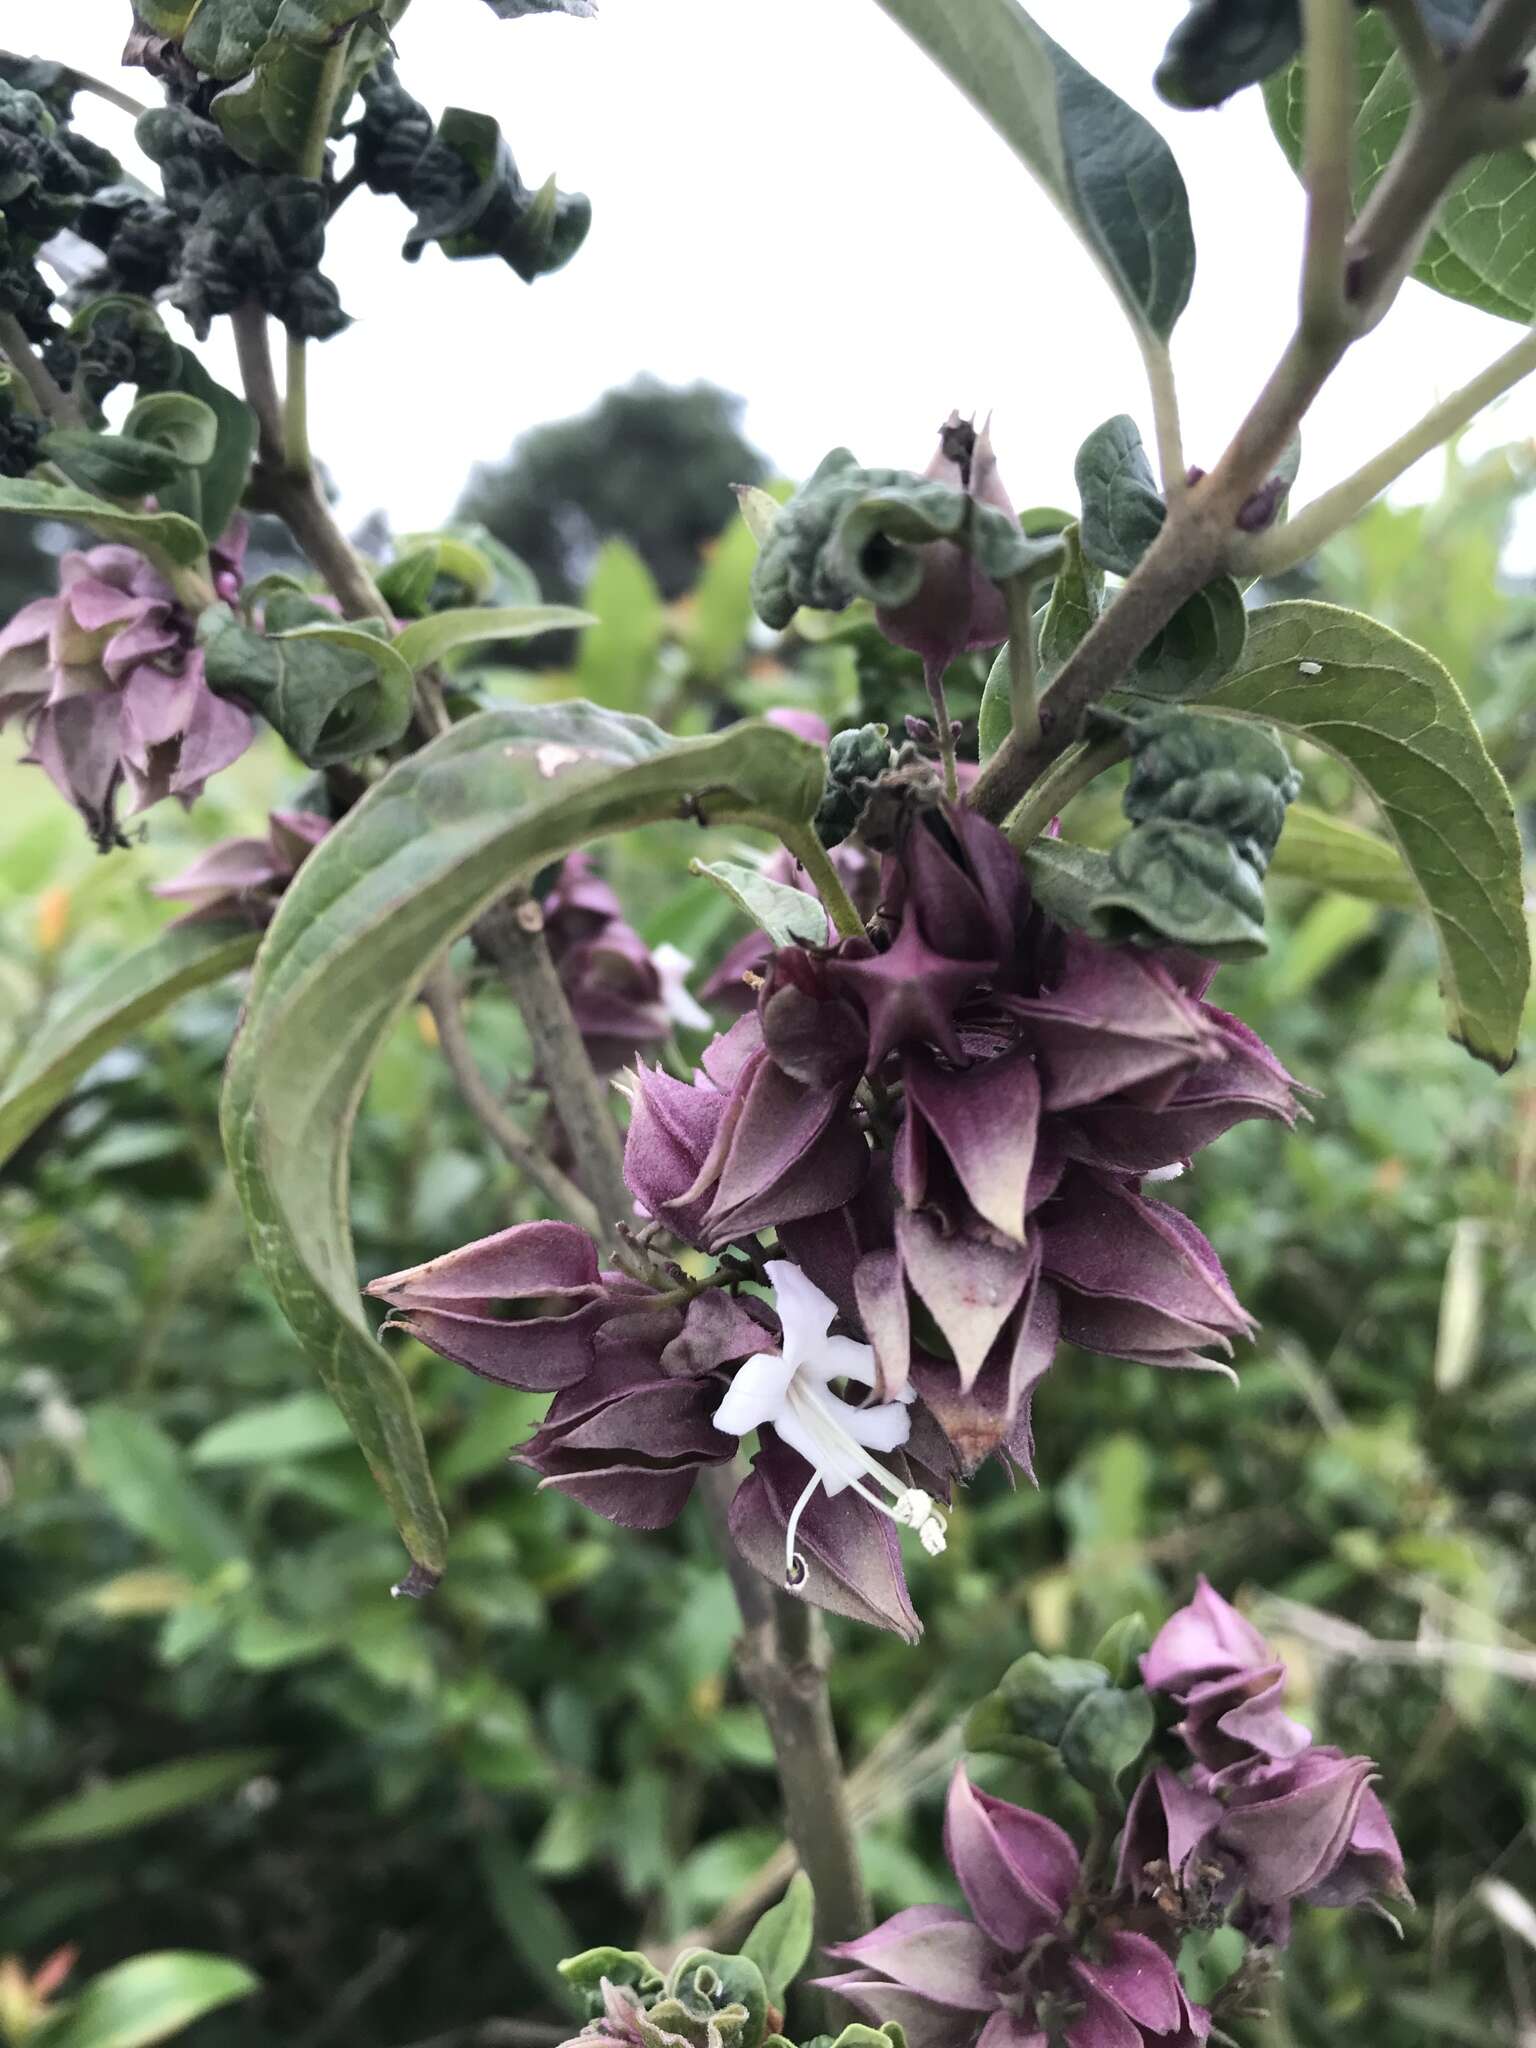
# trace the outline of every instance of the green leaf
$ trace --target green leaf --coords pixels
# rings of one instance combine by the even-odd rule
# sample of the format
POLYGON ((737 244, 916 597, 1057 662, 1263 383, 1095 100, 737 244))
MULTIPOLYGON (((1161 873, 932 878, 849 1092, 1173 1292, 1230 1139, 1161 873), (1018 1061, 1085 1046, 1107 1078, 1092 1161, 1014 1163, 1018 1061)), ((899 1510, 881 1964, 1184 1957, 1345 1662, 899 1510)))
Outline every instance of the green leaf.
POLYGON ((636 712, 646 702, 666 628, 665 611, 661 595, 646 564, 627 543, 616 539, 603 545, 582 598, 595 621, 583 636, 574 674, 577 687, 595 703, 619 711, 636 712))
POLYGON ((1101 566, 1089 560, 1083 549, 1081 527, 1074 521, 1062 535, 1066 555, 1055 579, 1040 630, 1039 654, 1043 680, 1048 681, 1057 673, 1096 622, 1104 607, 1104 575, 1101 566))
POLYGON ((997 1690, 1009 1711, 1015 1733, 1036 1742, 1057 1744, 1084 1699, 1110 1685, 1110 1674, 1100 1662, 1029 1652, 1015 1662, 1004 1675, 997 1690))
POLYGON ((1269 870, 1270 874, 1398 909, 1418 909, 1422 900, 1396 844, 1303 803, 1292 804, 1269 870))
MULTIPOLYGON (((402 737, 410 718, 413 682, 410 669, 393 646, 359 626, 322 617, 261 634, 237 621, 225 606, 214 606, 198 621, 210 686, 248 700, 307 765, 319 768, 386 748, 402 737)), ((289 615, 277 594, 268 602, 266 616, 273 624, 289 615)), ((305 615, 319 608, 297 596, 290 601, 294 612, 305 615)))
POLYGON ((1185 110, 1217 107, 1236 92, 1273 74, 1295 58, 1301 41, 1301 16, 1297 0, 1193 0, 1185 19, 1175 27, 1153 80, 1159 93, 1171 105, 1185 110))
POLYGON ((190 1476, 180 1447, 148 1416, 108 1402, 90 1410, 86 1439, 88 1481, 101 1493, 120 1520, 155 1545, 195 1580, 205 1580, 240 1558, 240 1540, 218 1506, 190 1476))
POLYGON ((373 1339, 361 1308, 346 1208, 347 1158, 352 1125, 373 1059, 413 991, 448 944, 514 884, 598 835, 665 818, 705 815, 712 822, 808 822, 821 796, 826 765, 821 751, 775 726, 752 723, 696 741, 672 742, 647 721, 617 717, 582 703, 507 708, 469 718, 391 771, 308 857, 281 903, 259 957, 245 1016, 228 1064, 223 1106, 225 1144, 259 1264, 280 1305, 343 1411, 383 1490, 412 1557, 429 1573, 443 1568, 444 1527, 405 1383, 392 1359, 373 1339))
POLYGON ((996 583, 1019 575, 1040 576, 1051 573, 1062 555, 1061 542, 1053 535, 1031 539, 1011 516, 938 482, 921 477, 881 486, 852 502, 840 514, 835 541, 846 579, 854 592, 881 606, 900 607, 917 596, 924 575, 922 548, 945 540, 964 547, 985 575, 996 583))
POLYGON ((60 2028, 47 2027, 45 2048, 145 2048, 176 2034, 206 2014, 259 1989, 259 1981, 244 1965, 214 1955, 190 1951, 163 1951, 138 1956, 97 1976, 69 2009, 60 2028))
POLYGON ((799 943, 824 947, 828 939, 827 912, 816 897, 764 876, 757 870, 738 863, 723 861, 709 863, 693 860, 689 871, 710 880, 746 915, 771 937, 776 948, 799 943))
POLYGON ((1474 1054, 1502 1070, 1514 1057, 1530 973, 1520 848, 1511 799, 1456 686, 1433 657, 1375 621, 1322 603, 1292 600, 1251 613, 1248 645, 1239 671, 1202 700, 1201 711, 1261 719, 1333 753, 1354 771, 1374 799, 1435 924, 1451 1033, 1474 1054))
POLYGON ((206 406, 214 415, 215 439, 212 451, 193 476, 180 479, 159 495, 162 509, 182 512, 193 518, 190 503, 195 485, 196 521, 211 544, 222 537, 241 504, 255 451, 257 432, 255 413, 245 401, 213 379, 190 348, 180 347, 177 352, 179 359, 178 389, 206 406))
POLYGON ((548 632, 576 629, 594 624, 590 612, 559 605, 530 604, 498 608, 460 608, 432 614, 403 628, 393 645, 412 673, 437 662, 455 649, 479 644, 533 637, 548 632))
POLYGON ((156 444, 169 452, 181 466, 199 467, 210 460, 217 444, 218 423, 211 406, 185 392, 162 391, 142 395, 132 407, 124 423, 125 435, 156 444))
POLYGON ((190 1462, 197 1467, 260 1465, 332 1450, 349 1441, 346 1425, 332 1401, 318 1393, 301 1392, 276 1401, 246 1409, 211 1426, 191 1445, 190 1462))
POLYGON ((248 963, 254 957, 260 935, 246 927, 220 923, 201 923, 168 927, 144 947, 117 960, 96 977, 71 990, 32 1033, 27 1048, 0 1085, 0 1165, 4 1162, 70 1092, 74 1083, 106 1052, 190 991, 211 984, 248 963))
POLYGON ((793 1875, 782 1899, 761 1916, 742 1944, 742 1953, 760 1969, 766 1986, 769 2003, 781 2011, 785 2008, 788 1990, 805 1965, 812 1948, 814 1930, 814 1891, 810 1880, 802 1870, 793 1875))
POLYGON ((692 669, 705 680, 718 681, 728 674, 741 656, 752 622, 751 578, 759 546, 744 517, 732 521, 709 555, 702 574, 693 591, 685 634, 685 643, 692 669))
POLYGON ((1239 585, 1230 575, 1219 576, 1189 599, 1137 658, 1118 695, 1159 702, 1182 702, 1198 699, 1233 670, 1241 659, 1247 634, 1248 616, 1239 585))
POLYGON ((1077 232, 1134 323, 1165 342, 1188 301, 1196 264, 1186 190, 1173 156, 1157 131, 1050 39, 1013 0, 880 0, 886 9, 943 69, 1022 159, 1077 232))
POLYGON ((1167 512, 1137 426, 1128 415, 1116 415, 1089 435, 1077 454, 1075 472, 1082 508, 1079 544, 1088 562, 1121 576, 1129 576, 1161 530, 1167 512))
POLYGON ((98 433, 82 428, 58 428, 49 433, 40 445, 40 452, 85 492, 110 497, 136 498, 158 491, 179 477, 186 467, 184 460, 157 442, 123 435, 98 433))
POLYGON ((10 1835, 8 1845, 13 1850, 53 1848, 123 1835, 171 1814, 204 1802, 248 1781, 272 1762, 270 1750, 246 1750, 191 1757, 100 1783, 43 1811, 10 1835))
POLYGON ((1149 1695, 1143 1686, 1128 1691, 1112 1687, 1089 1693, 1076 1708, 1061 1734, 1059 1746, 1062 1762, 1073 1776, 1099 1799, 1118 1804, 1123 1800, 1125 1780, 1144 1754, 1155 1730, 1155 1712, 1149 1695))
POLYGON ((1139 1660, 1150 1645, 1152 1634, 1144 1616, 1139 1611, 1123 1616, 1106 1631, 1094 1651, 1094 1661, 1106 1667, 1114 1684, 1122 1688, 1134 1679, 1139 1669, 1139 1660))
MULTIPOLYGON (((1448 297, 1527 325, 1536 315, 1536 193, 1531 190, 1530 161, 1523 151, 1512 149, 1481 159, 1464 174, 1443 203, 1435 225, 1426 237, 1412 276, 1448 297)), ((1416 97, 1385 20, 1376 11, 1362 16, 1356 27, 1358 113, 1355 125, 1355 202, 1357 210, 1379 180, 1408 125, 1416 97)), ((1271 125, 1293 167, 1300 168, 1305 114, 1305 68, 1298 62, 1266 82, 1264 92, 1271 125)))
POLYGON ((153 562, 181 569, 201 562, 206 546, 203 534, 191 520, 173 513, 133 511, 114 506, 84 490, 25 479, 0 478, 0 511, 83 526, 104 540, 119 542, 137 549, 153 562))

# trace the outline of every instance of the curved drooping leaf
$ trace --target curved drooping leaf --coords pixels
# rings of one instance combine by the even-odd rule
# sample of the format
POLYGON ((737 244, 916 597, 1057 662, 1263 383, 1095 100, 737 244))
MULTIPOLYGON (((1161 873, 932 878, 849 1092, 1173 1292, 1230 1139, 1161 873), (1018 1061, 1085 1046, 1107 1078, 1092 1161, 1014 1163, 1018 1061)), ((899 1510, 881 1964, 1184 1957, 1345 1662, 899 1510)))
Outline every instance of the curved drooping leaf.
POLYGON ((133 498, 159 491, 183 474, 185 461, 161 443, 124 434, 99 433, 83 428, 58 428, 46 435, 39 452, 85 493, 99 493, 109 498, 133 498))
POLYGON ((208 985, 250 962, 257 950, 258 934, 245 925, 196 923, 170 926, 144 947, 118 960, 100 974, 72 991, 60 1007, 41 1022, 23 1056, 0 1081, 0 1164, 10 1157, 100 1056, 191 990, 208 985))
MULTIPOLYGON (((1445 295, 1499 316, 1527 323, 1536 317, 1536 189, 1528 156, 1512 148, 1481 160, 1452 187, 1424 244, 1412 276, 1445 295)), ((1355 125, 1355 202, 1358 209, 1378 181, 1407 127, 1414 103, 1413 88, 1380 12, 1363 13, 1356 26, 1358 114, 1355 125)), ((1305 112, 1305 66, 1300 61, 1267 81, 1264 92, 1272 128, 1294 168, 1300 168, 1305 112)), ((1475 18, 1481 0, 1439 0, 1447 29, 1475 18)))
POLYGON ((1333 753, 1352 769, 1375 800, 1435 924, 1451 1033, 1476 1056, 1502 1069, 1513 1059, 1531 971, 1523 900, 1520 843, 1510 796, 1454 683, 1432 656, 1373 620, 1323 603, 1292 600, 1252 612, 1247 647, 1239 670, 1201 700, 1201 710, 1263 720, 1333 753))
POLYGON ((648 722, 568 704, 503 708, 468 719, 398 766, 319 844, 285 896, 259 956, 245 1017, 228 1063, 222 1115, 225 1144, 258 1262, 281 1307, 341 1407, 426 1581, 443 1569, 446 1536, 422 1442, 400 1370, 371 1334, 361 1308, 347 1212, 348 1151, 352 1125, 374 1056, 393 1022, 444 948, 519 880, 601 834, 665 818, 702 814, 713 821, 806 823, 820 801, 826 768, 821 751, 775 726, 750 723, 704 739, 674 743, 648 722))
POLYGON ((259 1981, 245 1966, 224 1957, 193 1951, 159 1951, 134 1957, 94 1978, 57 2026, 45 2026, 46 2048, 147 2048, 185 2029, 207 2013, 260 1989, 259 1981))
POLYGON ((1188 301, 1195 268, 1195 249, 1184 182, 1170 150, 1155 128, 1076 62, 1012 0, 880 0, 885 8, 947 73, 1027 165, 1087 246, 1133 323, 1165 342, 1188 301))
POLYGON ((207 550, 203 534, 191 520, 175 513, 126 510, 85 490, 28 479, 0 478, 0 512, 55 520, 84 527, 104 540, 119 542, 134 547, 155 563, 181 569, 197 564, 207 550))
POLYGON ((459 608, 436 613, 413 622, 400 633, 393 646, 413 672, 430 665, 458 647, 534 637, 544 633, 585 627, 595 624, 591 613, 563 605, 530 604, 498 608, 459 608))

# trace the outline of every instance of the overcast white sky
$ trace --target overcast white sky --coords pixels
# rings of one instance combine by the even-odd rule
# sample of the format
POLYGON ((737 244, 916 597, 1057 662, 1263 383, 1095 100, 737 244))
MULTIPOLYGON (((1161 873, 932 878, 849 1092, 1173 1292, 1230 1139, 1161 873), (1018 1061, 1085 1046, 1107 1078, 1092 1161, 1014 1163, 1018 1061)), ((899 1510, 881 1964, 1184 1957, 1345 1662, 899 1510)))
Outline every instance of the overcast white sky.
MULTIPOLYGON (((382 506, 399 527, 425 526, 446 515, 472 462, 499 456, 528 425, 585 408, 607 388, 647 369, 672 382, 708 377, 748 397, 747 430, 787 473, 800 475, 840 441, 869 463, 921 466, 949 407, 992 409, 1006 476, 1016 503, 1066 500, 1077 443, 1110 412, 1146 413, 1138 358, 1097 275, 1017 160, 872 0, 601 0, 600 18, 498 21, 482 0, 417 0, 399 31, 402 80, 435 111, 454 102, 496 114, 526 176, 588 191, 596 215, 588 242, 567 271, 528 288, 495 261, 450 264, 432 249, 414 269, 397 259, 407 217, 396 202, 358 195, 337 219, 328 265, 357 324, 315 352, 312 411, 317 445, 335 472, 350 520, 382 506)), ((1148 81, 1183 0, 1031 0, 1038 19, 1170 136, 1190 188, 1201 262, 1192 303, 1174 338, 1191 460, 1212 461, 1266 372, 1292 320, 1301 200, 1252 91, 1214 115, 1177 115, 1157 102, 1148 81)), ((1511 326, 1411 285, 1386 328, 1357 349, 1308 419, 1298 503, 1348 471, 1512 341, 1511 326)), ((3 35, 102 74, 114 71, 128 15, 126 0, 7 0, 3 35)), ((1536 431, 1536 381, 1505 403, 1497 431, 1511 437, 1536 431)), ((93 131, 121 144, 127 121, 92 101, 93 131)), ((212 366, 234 382, 233 359, 218 346, 212 366)))

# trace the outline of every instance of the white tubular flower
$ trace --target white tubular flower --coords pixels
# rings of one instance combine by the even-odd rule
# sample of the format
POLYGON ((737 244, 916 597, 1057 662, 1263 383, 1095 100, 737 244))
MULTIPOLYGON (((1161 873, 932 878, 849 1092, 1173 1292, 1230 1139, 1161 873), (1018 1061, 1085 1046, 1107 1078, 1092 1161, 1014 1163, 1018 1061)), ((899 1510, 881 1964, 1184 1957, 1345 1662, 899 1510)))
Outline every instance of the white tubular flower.
POLYGON ((915 1528, 926 1552, 938 1556, 945 1548, 946 1521, 926 1491, 904 1486, 870 1453, 895 1451, 908 1441, 913 1390, 907 1387, 897 1399, 857 1407, 833 1390, 833 1381, 846 1380, 873 1390, 877 1376, 873 1348, 829 1333, 836 1307, 797 1266, 782 1260, 766 1265, 782 1330, 782 1353, 752 1355, 740 1368, 713 1418, 715 1427, 738 1438, 766 1425, 811 1465, 813 1474, 791 1513, 785 1533, 786 1584, 791 1590, 802 1582, 806 1569, 794 1546, 800 1518, 819 1487, 831 1497, 850 1487, 874 1508, 902 1526, 915 1528), (888 1505, 867 1481, 891 1496, 888 1505))
POLYGON ((672 1024, 696 1030, 711 1030, 714 1021, 686 987, 686 978, 695 965, 692 959, 670 943, 665 943, 653 949, 651 956, 660 980, 662 1005, 672 1024))

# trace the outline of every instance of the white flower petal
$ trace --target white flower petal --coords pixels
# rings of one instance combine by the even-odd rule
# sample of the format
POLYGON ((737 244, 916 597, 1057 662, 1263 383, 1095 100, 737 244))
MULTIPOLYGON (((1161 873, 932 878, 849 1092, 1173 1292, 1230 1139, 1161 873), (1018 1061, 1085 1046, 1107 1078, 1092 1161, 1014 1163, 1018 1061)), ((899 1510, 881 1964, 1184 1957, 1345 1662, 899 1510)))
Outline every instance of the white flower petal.
POLYGON ((873 1347, 848 1338, 830 1335, 821 1339, 814 1356, 803 1361, 801 1370, 824 1385, 836 1378, 848 1378, 868 1388, 876 1385, 877 1369, 873 1347))
POLYGON ((911 1428, 911 1418, 907 1404, 901 1401, 892 1401, 856 1409, 845 1403, 839 1406, 847 1412, 839 1415, 839 1422, 858 1443, 870 1449, 891 1452, 907 1442, 911 1428))
POLYGON ((851 1480, 861 1476, 864 1468, 856 1447, 850 1442, 845 1450, 830 1440, 826 1431, 815 1427, 798 1407, 788 1407, 774 1419, 773 1426, 780 1439, 801 1455, 815 1469, 828 1496, 834 1496, 844 1490, 851 1480))
POLYGON ((778 1355, 758 1354, 744 1361, 712 1419, 715 1427, 725 1433, 741 1437, 769 1422, 777 1422, 796 1369, 791 1361, 778 1355))
POLYGON ((788 1261, 768 1261, 764 1269, 774 1292, 775 1305, 781 1322, 784 1356, 798 1366, 814 1358, 821 1348, 836 1311, 834 1303, 815 1285, 801 1269, 788 1261))
POLYGON ((713 1022, 709 1014, 696 1000, 686 986, 686 978, 694 966, 692 959, 670 943, 665 943, 653 949, 652 958, 657 970, 661 986, 663 1005, 670 1020, 675 1024, 697 1030, 711 1030, 713 1022))

